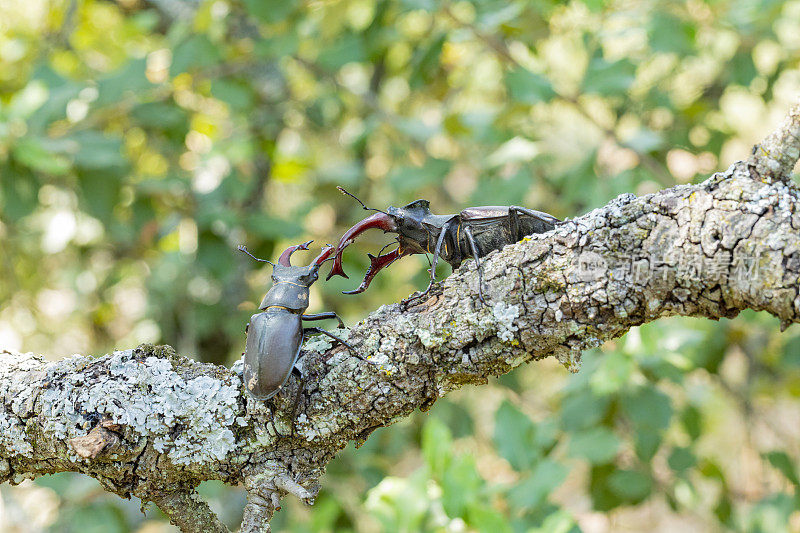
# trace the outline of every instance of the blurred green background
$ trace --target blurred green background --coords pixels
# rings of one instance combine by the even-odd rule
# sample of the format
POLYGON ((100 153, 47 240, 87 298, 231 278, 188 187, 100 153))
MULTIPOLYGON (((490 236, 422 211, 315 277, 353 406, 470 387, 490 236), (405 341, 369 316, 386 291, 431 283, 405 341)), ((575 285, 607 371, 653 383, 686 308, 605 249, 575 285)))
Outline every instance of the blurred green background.
MULTIPOLYGON (((695 182, 747 155, 751 145, 778 123, 800 88, 800 3, 770 0, 658 1, 372 0, 0 0, 0 346, 62 357, 75 353, 98 354, 147 342, 167 343, 200 360, 230 365, 244 349, 244 325, 266 289, 270 271, 234 251, 243 242, 257 255, 274 258, 285 246, 313 237, 316 246, 333 241, 365 212, 334 188, 342 184, 373 206, 401 205, 423 196, 442 214, 481 204, 521 204, 562 217, 578 216, 624 192, 646 194, 678 183, 695 182)), ((800 531, 798 462, 800 454, 800 333, 796 325, 781 335, 775 318, 745 312, 734 321, 669 318, 637 329, 584 355, 583 371, 573 376, 552 360, 529 365, 483 387, 460 390, 432 408, 375 433, 360 450, 346 449, 330 466, 316 505, 310 509, 288 497, 273 523, 276 531, 598 532, 615 531, 800 531)), ((90 477, 63 474, 0 489, 0 531, 155 532, 174 530, 154 508, 141 516, 137 505, 107 494, 90 477)), ((380 275, 361 297, 342 296, 339 291, 356 287, 367 265, 365 251, 376 252, 388 237, 369 233, 344 256, 349 279, 315 284, 309 311, 337 310, 350 325, 383 303, 394 302, 425 285, 425 259, 408 257, 380 275)), ((201 490, 232 528, 239 524, 243 491, 207 482, 201 490)))

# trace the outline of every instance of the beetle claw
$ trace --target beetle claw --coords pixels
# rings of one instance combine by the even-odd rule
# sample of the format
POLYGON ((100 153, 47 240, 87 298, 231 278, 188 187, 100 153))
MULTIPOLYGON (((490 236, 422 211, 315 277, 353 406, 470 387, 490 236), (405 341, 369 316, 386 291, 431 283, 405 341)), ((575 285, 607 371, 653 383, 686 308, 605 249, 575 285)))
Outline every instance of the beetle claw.
POLYGON ((350 291, 343 291, 343 294, 357 294, 362 292, 367 289, 375 275, 382 269, 388 266, 401 257, 408 254, 404 252, 400 252, 399 247, 393 251, 383 255, 375 256, 371 254, 367 254, 370 260, 370 266, 367 271, 361 284, 358 288, 350 291))

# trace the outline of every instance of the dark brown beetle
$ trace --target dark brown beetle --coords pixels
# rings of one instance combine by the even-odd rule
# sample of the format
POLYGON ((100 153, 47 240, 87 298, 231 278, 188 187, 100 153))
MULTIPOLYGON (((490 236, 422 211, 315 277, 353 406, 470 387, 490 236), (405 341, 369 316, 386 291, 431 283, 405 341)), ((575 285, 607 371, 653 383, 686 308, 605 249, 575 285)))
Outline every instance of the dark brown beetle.
POLYGON ((341 192, 355 198, 365 209, 377 212, 352 226, 342 237, 337 246, 332 269, 327 278, 338 275, 348 278, 342 268, 341 259, 343 251, 361 233, 371 228, 379 228, 385 232, 396 233, 399 246, 393 251, 376 257, 369 254, 371 264, 360 286, 356 289, 345 294, 363 293, 378 272, 404 255, 432 253, 431 280, 426 290, 416 297, 427 295, 435 280, 435 269, 439 256, 456 270, 464 259, 472 257, 476 260, 479 276, 479 296, 483 303, 481 257, 534 233, 542 233, 552 230, 560 220, 546 213, 517 206, 487 206, 466 208, 457 214, 439 215, 431 213, 429 201, 417 200, 401 208, 391 206, 385 211, 366 207, 359 199, 339 186, 341 192))
POLYGON ((287 380, 299 357, 302 344, 307 335, 313 333, 325 334, 351 349, 350 345, 335 335, 319 327, 304 328, 302 322, 335 318, 343 328, 343 322, 334 311, 308 315, 303 314, 309 304, 309 288, 318 278, 318 271, 322 263, 330 258, 334 248, 329 245, 307 266, 294 266, 290 264, 290 257, 297 249, 306 250, 311 241, 302 244, 291 246, 282 253, 277 264, 252 256, 242 244, 238 249, 260 262, 267 262, 273 266, 272 279, 273 285, 264 297, 259 307, 261 312, 252 315, 246 329, 247 338, 244 359, 244 383, 249 393, 257 399, 266 400, 275 395, 287 380))

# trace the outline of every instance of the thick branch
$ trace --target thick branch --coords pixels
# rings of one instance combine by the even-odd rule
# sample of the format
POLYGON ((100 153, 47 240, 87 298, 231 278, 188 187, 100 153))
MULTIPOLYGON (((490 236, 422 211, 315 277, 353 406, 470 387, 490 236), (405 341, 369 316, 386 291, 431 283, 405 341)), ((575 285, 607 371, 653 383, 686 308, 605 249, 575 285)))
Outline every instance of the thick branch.
POLYGON ((401 303, 383 306, 349 331, 349 340, 357 354, 318 338, 306 343, 302 382, 293 379, 269 402, 254 401, 245 394, 238 373, 177 356, 167 347, 143 346, 98 358, 76 357, 50 364, 32 355, 0 351, 0 479, 14 482, 46 473, 77 470, 96 477, 109 491, 157 502, 185 531, 192 531, 191 516, 204 516, 206 525, 217 522, 188 495, 206 478, 245 484, 249 495, 243 531, 265 531, 282 494, 291 493, 311 503, 318 490, 317 482, 330 458, 350 441, 362 442, 374 430, 418 409, 425 409, 447 392, 467 384, 480 384, 525 362, 553 355, 575 370, 582 350, 623 334, 631 327, 669 315, 731 317, 746 308, 769 311, 785 325, 800 321, 800 215, 798 191, 784 180, 794 165, 790 154, 797 154, 797 107, 788 121, 762 143, 770 157, 741 162, 697 185, 677 187, 646 196, 622 195, 604 207, 564 223, 550 233, 532 236, 487 257, 484 262, 488 306, 478 305, 475 265, 470 262, 434 289, 431 299, 411 307, 401 303))

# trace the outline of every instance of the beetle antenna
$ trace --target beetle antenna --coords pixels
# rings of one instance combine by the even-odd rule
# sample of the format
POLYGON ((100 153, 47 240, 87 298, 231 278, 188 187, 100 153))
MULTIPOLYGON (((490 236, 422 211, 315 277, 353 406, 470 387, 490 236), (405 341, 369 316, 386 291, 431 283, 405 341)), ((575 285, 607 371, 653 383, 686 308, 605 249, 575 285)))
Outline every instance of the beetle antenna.
POLYGON ((371 208, 367 207, 360 199, 340 186, 337 186, 337 188, 340 192, 353 198, 366 210, 369 210, 378 212, 383 213, 388 215, 389 214, 379 209, 371 208))
POLYGON ((248 251, 245 245, 239 245, 238 248, 239 251, 244 253, 251 257, 253 259, 260 262, 264 262, 268 263, 274 267, 276 265, 270 261, 265 259, 261 259, 256 257, 248 251))

